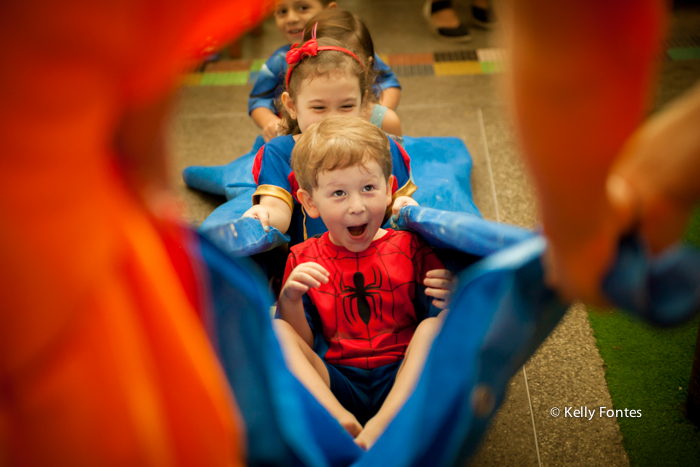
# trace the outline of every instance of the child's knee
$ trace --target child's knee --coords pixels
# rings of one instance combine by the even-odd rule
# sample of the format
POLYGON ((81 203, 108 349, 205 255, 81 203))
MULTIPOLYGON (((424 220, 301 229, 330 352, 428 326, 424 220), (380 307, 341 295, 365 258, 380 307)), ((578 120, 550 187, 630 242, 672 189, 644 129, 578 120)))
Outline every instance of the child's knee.
POLYGON ((274 319, 272 325, 275 333, 279 340, 284 340, 288 342, 293 342, 297 339, 297 334, 290 324, 285 321, 281 319, 274 319))

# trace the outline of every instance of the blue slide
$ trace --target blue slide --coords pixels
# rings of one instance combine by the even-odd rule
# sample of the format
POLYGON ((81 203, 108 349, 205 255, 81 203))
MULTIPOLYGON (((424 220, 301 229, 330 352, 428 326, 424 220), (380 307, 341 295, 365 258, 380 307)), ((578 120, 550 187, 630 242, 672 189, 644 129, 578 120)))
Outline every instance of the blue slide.
MULTIPOLYGON (((272 303, 264 277, 247 258, 233 259, 203 237, 195 252, 206 262, 212 299, 212 337, 243 416, 247 432, 249 465, 352 466, 462 466, 474 452, 490 420, 503 401, 508 382, 556 326, 568 307, 543 282, 542 256, 547 245, 544 238, 529 231, 488 221, 468 213, 447 213, 426 207, 403 207, 396 227, 414 230, 435 245, 483 258, 459 273, 459 287, 441 333, 436 338, 416 390, 384 434, 367 453, 360 450, 340 425, 329 415, 287 370, 271 325, 269 307, 272 303)), ((679 324, 695 315, 700 307, 700 250, 681 245, 651 259, 635 236, 621 240, 617 261, 603 284, 608 296, 617 304, 652 323, 664 326, 679 324)))
MULTIPOLYGON (((257 141, 253 151, 228 165, 216 167, 189 167, 183 176, 189 186, 225 196, 229 199, 202 224, 200 240, 192 250, 208 267, 211 334, 246 425, 249 465, 350 466, 462 466, 474 453, 489 422, 503 401, 508 381, 533 354, 569 308, 545 285, 542 261, 547 241, 535 232, 482 219, 473 203, 470 184, 471 158, 463 143, 455 138, 406 138, 421 206, 403 207, 394 227, 415 231, 437 248, 465 255, 471 260, 459 265, 459 287, 444 325, 434 343, 416 390, 376 444, 367 453, 359 449, 351 438, 286 369, 271 323, 269 309, 272 302, 265 277, 247 257, 285 243, 288 239, 274 228, 265 233, 258 220, 238 218, 249 207, 254 186, 250 169, 261 140, 257 141)), ((682 244, 652 258, 638 237, 632 236, 620 240, 617 259, 604 280, 603 289, 614 304, 658 326, 672 326, 692 318, 700 309, 700 250, 682 244)))

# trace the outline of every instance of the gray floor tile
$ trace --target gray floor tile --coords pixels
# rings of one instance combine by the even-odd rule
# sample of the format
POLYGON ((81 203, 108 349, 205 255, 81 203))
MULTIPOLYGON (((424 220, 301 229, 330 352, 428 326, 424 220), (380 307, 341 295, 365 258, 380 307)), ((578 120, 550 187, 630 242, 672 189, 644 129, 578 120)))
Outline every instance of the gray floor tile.
MULTIPOLYGON (((194 115, 180 114, 174 119, 171 137, 172 156, 170 171, 170 181, 177 194, 183 201, 186 220, 198 226, 214 209, 225 201, 224 197, 210 195, 187 187, 182 178, 182 170, 191 165, 223 165, 249 152, 259 132, 258 128, 246 114, 241 112, 228 114, 204 114, 194 115)), ((207 95, 199 91, 199 97, 207 95)))
POLYGON ((534 433, 523 372, 519 371, 510 381, 507 394, 502 406, 492 422, 477 452, 467 465, 482 467, 493 466, 538 466, 538 461, 534 433))
POLYGON ((426 105, 401 106, 398 111, 405 134, 413 136, 453 136, 462 139, 470 152, 474 164, 472 175, 472 187, 474 195, 474 201, 484 217, 493 220, 497 218, 493 186, 480 120, 480 109, 458 105, 424 104, 426 105))
POLYGON ((584 406, 590 408, 613 407, 604 377, 604 365, 597 350, 585 309, 581 304, 571 308, 565 318, 526 365, 529 387, 541 458, 543 466, 586 465, 629 466, 629 459, 622 445, 622 436, 615 418, 599 418, 597 412, 592 419, 565 417, 565 407, 577 408, 584 406), (559 417, 553 417, 549 412, 554 406, 561 410, 559 417))
POLYGON ((461 76, 413 76, 401 78, 402 92, 401 101, 398 108, 400 110, 408 106, 432 104, 465 105, 469 106, 486 107, 503 104, 503 89, 500 75, 465 75, 461 76))
POLYGON ((505 108, 501 106, 494 106, 481 108, 486 141, 489 148, 489 155, 493 172, 493 176, 500 221, 529 228, 535 227, 537 223, 536 206, 533 192, 525 172, 525 168, 515 145, 512 131, 505 108))
POLYGON ((210 117, 214 117, 220 114, 235 114, 247 117, 248 97, 252 89, 252 85, 247 85, 243 86, 195 86, 183 88, 181 94, 178 105, 177 114, 180 116, 196 115, 210 117))
MULTIPOLYGON (((552 407, 564 405, 611 406, 610 398, 605 381, 602 360, 599 355, 584 311, 579 309, 570 313, 545 344, 526 366, 528 384, 531 398, 542 465, 564 465, 596 464, 625 465, 629 462, 622 445, 618 426, 614 419, 594 420, 585 425, 579 420, 551 417, 549 411, 552 407)), ((494 174, 494 182, 501 221, 533 228, 537 222, 534 198, 523 164, 513 141, 512 131, 503 108, 489 107, 482 110, 487 141, 494 174)))

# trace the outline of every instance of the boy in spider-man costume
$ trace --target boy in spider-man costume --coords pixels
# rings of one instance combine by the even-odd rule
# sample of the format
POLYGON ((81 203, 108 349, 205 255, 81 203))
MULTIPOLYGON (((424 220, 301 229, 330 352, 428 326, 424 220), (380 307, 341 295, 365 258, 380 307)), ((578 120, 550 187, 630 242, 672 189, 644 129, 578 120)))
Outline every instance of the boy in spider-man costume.
POLYGON ((414 233, 381 228, 386 209, 392 202, 391 184, 392 162, 388 139, 380 129, 360 118, 332 117, 319 122, 303 133, 292 154, 292 165, 300 188, 296 194, 309 216, 322 218, 329 231, 291 248, 278 305, 276 327, 290 370, 347 430, 361 447, 368 449, 383 431, 409 396, 419 376, 432 341, 442 322, 438 316, 451 296, 453 278, 427 244, 414 233))

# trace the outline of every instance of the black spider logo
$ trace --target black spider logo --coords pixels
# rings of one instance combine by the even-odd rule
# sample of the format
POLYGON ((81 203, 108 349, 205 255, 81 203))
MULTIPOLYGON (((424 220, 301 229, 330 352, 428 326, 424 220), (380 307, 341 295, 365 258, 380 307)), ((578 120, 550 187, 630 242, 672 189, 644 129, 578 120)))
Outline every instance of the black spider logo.
POLYGON ((379 290, 382 286, 382 275, 373 268, 373 274, 374 278, 371 284, 365 285, 365 278, 363 274, 358 271, 354 273, 353 277, 354 287, 344 285, 342 274, 341 275, 341 284, 340 284, 343 301, 343 307, 347 321, 350 321, 347 310, 349 309, 354 322, 358 322, 352 310, 353 299, 356 299, 357 314, 367 326, 372 316, 372 307, 375 311, 375 315, 381 319, 378 314, 381 310, 382 302, 381 293, 374 290, 379 290), (369 300, 373 302, 370 308, 369 300), (379 305, 377 307, 377 298, 379 305), (348 306, 345 305, 347 300, 348 306))

